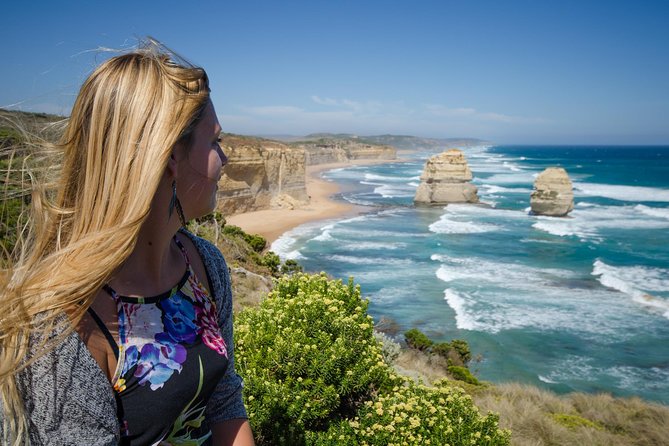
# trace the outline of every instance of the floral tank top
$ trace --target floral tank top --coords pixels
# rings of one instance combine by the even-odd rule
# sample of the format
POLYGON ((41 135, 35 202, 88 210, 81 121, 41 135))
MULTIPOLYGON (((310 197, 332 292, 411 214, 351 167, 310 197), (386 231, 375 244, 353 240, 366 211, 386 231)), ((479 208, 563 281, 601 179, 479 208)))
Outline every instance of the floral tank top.
POLYGON ((226 347, 217 322, 217 313, 213 300, 192 269, 185 248, 175 236, 174 240, 180 249, 186 262, 186 270, 180 281, 172 290, 157 296, 140 298, 121 296, 108 286, 103 287, 115 299, 118 315, 118 343, 95 312, 88 310, 109 341, 117 357, 117 367, 112 382, 117 403, 122 445, 170 445, 185 444, 194 445, 211 444, 211 432, 203 421, 206 405, 217 384, 224 374, 228 364, 226 347))

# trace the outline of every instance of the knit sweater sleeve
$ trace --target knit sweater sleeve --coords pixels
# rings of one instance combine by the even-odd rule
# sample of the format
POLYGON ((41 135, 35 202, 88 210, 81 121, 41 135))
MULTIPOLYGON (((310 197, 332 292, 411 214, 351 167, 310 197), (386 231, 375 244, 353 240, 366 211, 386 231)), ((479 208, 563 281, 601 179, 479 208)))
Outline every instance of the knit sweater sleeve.
POLYGON ((236 372, 235 368, 233 334, 232 297, 230 277, 227 265, 221 253, 214 245, 207 241, 191 234, 187 234, 192 240, 199 252, 207 272, 208 278, 211 285, 217 308, 219 326, 227 348, 229 363, 225 375, 218 384, 206 407, 206 418, 209 425, 232 419, 247 418, 247 413, 242 400, 242 393, 243 383, 242 379, 236 372))

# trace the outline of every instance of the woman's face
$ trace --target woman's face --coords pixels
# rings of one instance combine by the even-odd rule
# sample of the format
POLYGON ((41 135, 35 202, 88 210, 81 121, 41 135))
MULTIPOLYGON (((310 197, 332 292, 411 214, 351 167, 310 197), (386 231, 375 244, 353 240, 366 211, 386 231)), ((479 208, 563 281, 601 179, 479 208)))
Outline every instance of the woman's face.
POLYGON ((177 155, 178 164, 177 193, 187 219, 195 218, 205 215, 216 208, 216 193, 223 166, 227 161, 227 157, 223 153, 219 144, 220 125, 216 116, 213 104, 209 101, 199 122, 193 130, 191 141, 191 146, 177 155))

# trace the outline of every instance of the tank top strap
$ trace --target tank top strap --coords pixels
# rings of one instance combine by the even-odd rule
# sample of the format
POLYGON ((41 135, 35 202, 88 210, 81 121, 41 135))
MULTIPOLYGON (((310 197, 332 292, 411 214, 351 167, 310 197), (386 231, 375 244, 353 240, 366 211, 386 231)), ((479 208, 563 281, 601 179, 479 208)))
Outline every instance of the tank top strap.
POLYGON ((184 260, 188 269, 191 269, 191 265, 188 254, 184 246, 180 240, 178 239, 176 235, 175 234, 174 239, 174 240, 176 244, 179 248, 184 258, 184 260))
POLYGON ((118 302, 119 298, 119 296, 117 292, 110 286, 107 284, 103 284, 102 288, 114 299, 114 301, 118 302))

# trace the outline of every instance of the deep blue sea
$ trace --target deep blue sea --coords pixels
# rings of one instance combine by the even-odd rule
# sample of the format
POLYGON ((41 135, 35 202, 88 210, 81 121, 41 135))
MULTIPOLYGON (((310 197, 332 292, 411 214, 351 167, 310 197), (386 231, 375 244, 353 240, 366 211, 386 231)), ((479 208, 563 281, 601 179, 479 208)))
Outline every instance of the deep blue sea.
POLYGON ((342 168, 326 172, 324 178, 342 184, 340 199, 363 206, 368 212, 352 218, 305 224, 283 235, 271 246, 281 257, 298 259, 307 271, 323 271, 345 280, 352 275, 370 302, 370 313, 377 319, 384 315, 397 321, 403 329, 417 327, 436 340, 465 339, 480 360, 470 367, 479 378, 493 382, 518 381, 558 391, 608 392, 618 396, 635 395, 669 405, 669 147, 494 146, 463 148, 484 206, 460 204, 434 208, 414 207, 413 199, 425 161, 436 152, 414 152, 407 162, 342 168), (574 185, 575 207, 568 218, 538 217, 529 214, 529 198, 535 176, 549 165, 565 167, 574 185))

